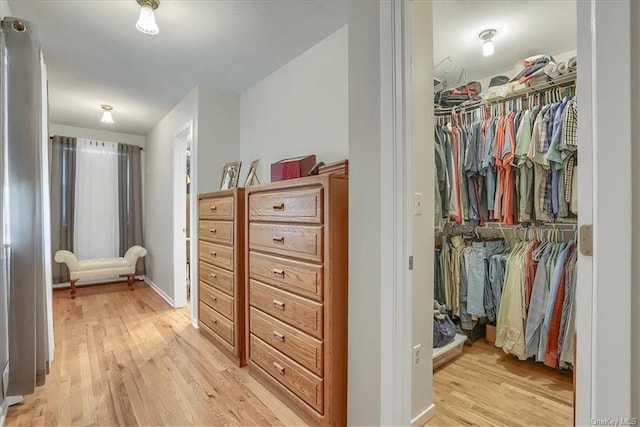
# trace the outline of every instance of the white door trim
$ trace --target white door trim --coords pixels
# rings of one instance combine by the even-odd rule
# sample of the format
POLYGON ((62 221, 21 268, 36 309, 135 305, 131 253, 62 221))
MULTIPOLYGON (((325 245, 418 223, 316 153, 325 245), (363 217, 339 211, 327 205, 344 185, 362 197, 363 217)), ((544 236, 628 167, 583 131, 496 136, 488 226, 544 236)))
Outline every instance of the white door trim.
MULTIPOLYGON (((593 174, 590 183, 593 199, 580 200, 579 215, 581 224, 591 215, 594 233, 594 256, 592 260, 592 281, 588 282, 578 275, 578 339, 577 365, 578 385, 577 425, 583 425, 609 418, 631 417, 631 331, 632 208, 631 88, 631 5, 629 0, 606 2, 592 0, 591 2, 578 2, 581 34, 590 31, 589 45, 591 74, 584 80, 591 91, 591 111, 586 113, 586 122, 581 115, 580 124, 592 125, 585 139, 580 141, 579 177, 582 181, 590 166, 593 174), (591 163, 584 164, 582 155, 591 154, 591 163), (582 211, 583 203, 589 203, 586 213, 582 211), (591 342, 582 339, 590 333, 591 342), (591 295, 587 295, 587 288, 592 285, 591 295)), ((587 190, 587 185, 581 183, 580 198, 587 190)), ((589 262, 581 257, 586 269, 589 262)))
POLYGON ((179 308, 187 305, 186 274, 186 229, 186 209, 185 205, 186 193, 186 153, 187 147, 193 142, 193 120, 191 120, 176 131, 174 135, 173 147, 174 155, 173 175, 174 179, 173 222, 173 245, 174 263, 173 267, 174 273, 174 307, 179 308))
POLYGON ((411 276, 409 272, 409 256, 411 252, 411 243, 409 213, 409 198, 411 187, 410 102, 411 79, 410 68, 410 8, 408 2, 402 0, 380 1, 381 30, 380 35, 381 87, 381 133, 382 137, 381 158, 382 197, 381 212, 381 273, 382 277, 381 298, 381 393, 380 420, 382 425, 409 425, 411 421, 411 394, 412 372, 411 366, 412 332, 411 276))
POLYGON ((198 212, 199 208, 198 195, 199 193, 198 188, 198 128, 195 120, 190 120, 191 130, 191 150, 190 173, 190 192, 191 196, 190 201, 190 265, 190 283, 191 305, 191 322, 194 328, 198 330, 198 288, 198 241, 198 212))

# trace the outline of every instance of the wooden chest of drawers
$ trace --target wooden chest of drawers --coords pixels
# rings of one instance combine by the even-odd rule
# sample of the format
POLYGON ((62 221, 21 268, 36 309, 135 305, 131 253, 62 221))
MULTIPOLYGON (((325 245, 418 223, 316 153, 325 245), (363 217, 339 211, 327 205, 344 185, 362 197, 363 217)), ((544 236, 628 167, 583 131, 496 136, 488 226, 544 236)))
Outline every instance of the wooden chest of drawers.
POLYGON ((199 195, 198 257, 199 261, 198 276, 198 308, 199 330, 226 354, 241 366, 246 365, 245 324, 245 228, 245 197, 244 188, 235 189, 199 195))
POLYGON ((247 188, 246 281, 247 303, 247 321, 246 336, 248 362, 252 375, 312 424, 331 425, 347 425, 347 338, 348 272, 348 178, 343 175, 324 175, 280 182, 247 188))

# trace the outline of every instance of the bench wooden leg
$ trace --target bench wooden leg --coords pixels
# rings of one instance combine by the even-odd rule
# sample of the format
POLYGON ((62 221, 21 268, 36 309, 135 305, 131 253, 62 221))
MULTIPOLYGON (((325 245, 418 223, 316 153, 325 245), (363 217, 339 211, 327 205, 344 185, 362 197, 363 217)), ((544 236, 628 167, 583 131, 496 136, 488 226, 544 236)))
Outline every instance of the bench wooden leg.
POLYGON ((70 281, 71 290, 70 295, 72 299, 75 299, 76 293, 76 283, 78 279, 76 279, 70 281))
POLYGON ((133 286, 134 281, 135 277, 135 275, 128 275, 127 283, 131 291, 134 291, 135 289, 133 286))

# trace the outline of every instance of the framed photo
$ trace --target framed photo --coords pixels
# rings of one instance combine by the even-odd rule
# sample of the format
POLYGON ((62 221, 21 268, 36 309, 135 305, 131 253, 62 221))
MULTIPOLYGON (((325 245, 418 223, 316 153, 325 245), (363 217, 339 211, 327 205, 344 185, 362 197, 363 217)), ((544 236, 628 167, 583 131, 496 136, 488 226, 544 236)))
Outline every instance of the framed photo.
POLYGON ((224 190, 231 189, 237 187, 241 165, 241 160, 236 162, 229 162, 224 165, 221 179, 220 190, 224 190))
POLYGON ((252 161, 249 172, 246 179, 244 186, 247 187, 251 185, 254 179, 256 180, 259 185, 261 183, 260 182, 256 174, 258 165, 260 160, 259 159, 252 161))

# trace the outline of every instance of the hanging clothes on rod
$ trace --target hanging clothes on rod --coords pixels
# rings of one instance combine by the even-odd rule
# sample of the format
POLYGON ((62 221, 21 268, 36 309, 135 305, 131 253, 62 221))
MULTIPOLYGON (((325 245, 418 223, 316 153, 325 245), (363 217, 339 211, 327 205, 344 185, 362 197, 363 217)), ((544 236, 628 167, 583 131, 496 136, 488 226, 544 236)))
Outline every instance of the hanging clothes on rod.
POLYGON ((435 127, 435 139, 438 219, 449 219, 459 224, 483 225, 487 221, 498 221, 508 225, 524 222, 554 222, 561 218, 574 218, 577 212, 575 164, 577 157, 577 99, 571 96, 574 91, 570 88, 556 88, 533 97, 526 96, 468 111, 452 111, 439 120, 435 127))
POLYGON ((445 229, 435 255, 435 277, 434 298, 445 303, 449 307, 452 318, 457 319, 463 332, 469 332, 479 324, 490 323, 496 326, 496 346, 522 360, 530 358, 553 368, 570 368, 573 360, 573 335, 575 331, 575 297, 577 250, 575 239, 575 227, 570 226, 563 230, 549 226, 523 228, 518 226, 505 228, 489 227, 477 227, 465 230, 463 226, 454 225, 445 229), (465 231, 456 230, 456 226, 465 231))

